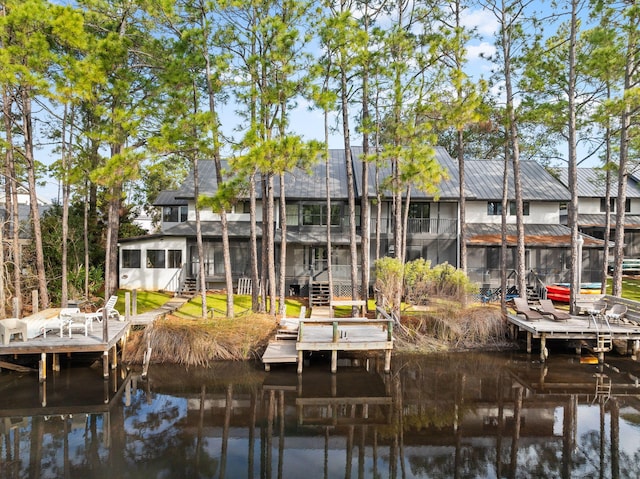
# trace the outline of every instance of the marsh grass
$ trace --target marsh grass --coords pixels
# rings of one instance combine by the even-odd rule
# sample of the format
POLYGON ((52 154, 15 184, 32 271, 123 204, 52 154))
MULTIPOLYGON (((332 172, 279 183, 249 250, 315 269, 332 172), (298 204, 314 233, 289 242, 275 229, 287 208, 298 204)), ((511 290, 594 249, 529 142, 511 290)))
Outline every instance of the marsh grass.
POLYGON ((466 308, 462 308, 459 303, 452 301, 443 301, 432 305, 429 309, 425 311, 406 313, 401 320, 402 327, 395 331, 397 339, 396 346, 399 350, 414 351, 437 351, 494 347, 505 347, 508 343, 506 339, 507 325, 501 313, 500 308, 492 305, 481 305, 475 304, 466 308))
POLYGON ((141 363, 147 346, 152 348, 151 363, 172 363, 193 366, 208 366, 212 361, 225 360, 244 360, 257 358, 264 349, 276 326, 276 322, 274 316, 255 314, 248 314, 240 318, 231 319, 219 318, 204 320, 185 319, 177 316, 170 316, 166 319, 157 321, 144 330, 134 333, 128 342, 124 357, 125 361, 131 363, 141 363))

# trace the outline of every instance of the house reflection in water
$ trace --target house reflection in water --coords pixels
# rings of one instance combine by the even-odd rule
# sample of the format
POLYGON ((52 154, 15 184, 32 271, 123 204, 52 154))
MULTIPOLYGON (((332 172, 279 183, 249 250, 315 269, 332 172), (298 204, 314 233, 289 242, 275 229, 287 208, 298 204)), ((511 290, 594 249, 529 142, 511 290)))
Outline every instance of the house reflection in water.
MULTIPOLYGON (((96 381, 94 386, 73 376, 78 370, 54 377, 47 390, 47 405, 23 403, 0 399, 2 419, 1 477, 247 477, 251 478, 328 477, 638 477, 638 467, 632 458, 640 452, 640 431, 636 420, 640 415, 640 366, 626 358, 605 366, 580 364, 572 358, 556 355, 543 365, 527 356, 495 353, 396 357, 392 374, 381 373, 383 365, 371 360, 349 368, 346 359, 335 375, 326 372, 326 365, 310 365, 301 376, 289 365, 265 374, 257 364, 227 363, 209 369, 151 368, 147 382, 138 380, 136 375, 116 375, 118 381, 96 381), (101 386, 110 392, 107 403, 78 405, 78 390, 84 390, 84 397, 101 386), (68 405, 66 411, 55 404, 59 401, 68 405)), ((22 379, 7 375, 2 389, 23 397, 28 393, 22 379)))

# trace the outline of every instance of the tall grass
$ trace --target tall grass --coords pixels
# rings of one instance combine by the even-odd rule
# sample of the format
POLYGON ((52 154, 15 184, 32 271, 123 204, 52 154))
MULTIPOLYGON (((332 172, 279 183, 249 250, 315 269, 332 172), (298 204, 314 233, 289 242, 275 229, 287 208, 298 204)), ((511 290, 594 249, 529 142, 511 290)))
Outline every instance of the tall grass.
POLYGON ((265 347, 276 326, 273 316, 252 314, 239 319, 190 320, 172 316, 165 320, 155 321, 142 332, 138 331, 130 340, 125 351, 124 361, 131 363, 142 363, 145 351, 149 346, 152 350, 151 362, 162 363, 166 362, 194 366, 208 366, 212 361, 223 360, 243 360, 257 358, 265 347))
POLYGON ((414 351, 434 351, 496 347, 504 347, 508 344, 506 340, 507 326, 498 307, 489 305, 476 305, 466 308, 462 308, 459 303, 452 301, 435 302, 429 310, 423 312, 407 314, 401 319, 402 327, 394 331, 397 338, 396 347, 401 350, 414 351))

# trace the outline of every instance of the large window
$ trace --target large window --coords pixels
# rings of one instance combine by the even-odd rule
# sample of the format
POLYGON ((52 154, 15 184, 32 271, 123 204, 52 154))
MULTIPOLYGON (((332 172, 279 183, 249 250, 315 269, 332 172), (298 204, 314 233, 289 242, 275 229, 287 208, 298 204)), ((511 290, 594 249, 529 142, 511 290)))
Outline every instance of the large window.
POLYGON ((409 218, 418 219, 428 219, 430 212, 430 203, 411 203, 409 207, 409 218))
POLYGON ((165 268, 165 250, 155 250, 151 249, 147 251, 147 268, 165 268))
MULTIPOLYGON (((516 208, 517 203, 515 201, 511 201, 509 204, 510 207, 509 214, 515 217, 517 213, 516 208)), ((527 201, 523 201, 523 215, 525 216, 529 216, 530 206, 529 202, 527 201)))
POLYGON ((167 268, 178 268, 182 267, 182 250, 168 250, 167 255, 167 268))
POLYGON ((499 201, 489 201, 487 204, 487 214, 490 216, 494 216, 501 215, 502 213, 502 203, 499 201))
POLYGON ((174 223, 187 221, 188 213, 188 207, 185 205, 181 206, 165 206, 163 210, 163 222, 172 222, 174 223))
POLYGON ((134 250, 122 250, 122 268, 141 268, 141 251, 138 249, 134 250))
MULTIPOLYGON (((610 198, 610 212, 615 212, 616 210, 616 198, 610 198)), ((606 209, 606 203, 605 198, 601 198, 600 201, 600 211, 605 213, 606 209)), ((625 204, 625 212, 630 212, 631 208, 630 199, 626 197, 625 204)))
MULTIPOLYGON (((502 201, 491 201, 487 203, 487 214, 490 216, 498 216, 502 214, 502 201)), ((516 215, 516 201, 509 201, 509 215, 514 216, 516 215)), ((523 215, 528 216, 530 213, 530 203, 527 201, 523 201, 523 215)))
MULTIPOLYGON (((305 205, 302 205, 302 225, 307 226, 326 226, 327 222, 327 209, 326 204, 309 204, 305 205)), ((341 209, 339 205, 331 205, 331 226, 340 226, 340 219, 341 209)))

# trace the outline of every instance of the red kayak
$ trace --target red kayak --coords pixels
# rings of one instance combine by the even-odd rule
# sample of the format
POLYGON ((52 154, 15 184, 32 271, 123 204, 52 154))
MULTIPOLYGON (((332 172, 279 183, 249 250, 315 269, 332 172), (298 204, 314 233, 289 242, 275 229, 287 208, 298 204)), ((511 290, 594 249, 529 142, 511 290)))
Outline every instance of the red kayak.
MULTIPOLYGON (((547 299, 560 302, 569 303, 570 301, 570 289, 568 283, 559 283, 547 286, 547 299)), ((600 283, 592 283, 586 284, 582 283, 580 290, 580 294, 600 294, 601 290, 600 287, 600 283)))

